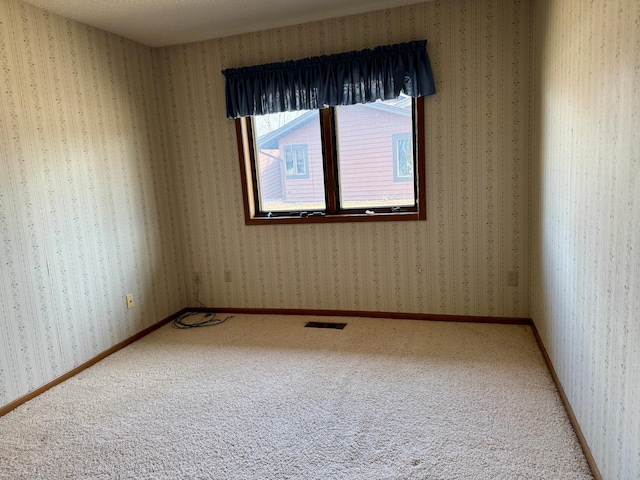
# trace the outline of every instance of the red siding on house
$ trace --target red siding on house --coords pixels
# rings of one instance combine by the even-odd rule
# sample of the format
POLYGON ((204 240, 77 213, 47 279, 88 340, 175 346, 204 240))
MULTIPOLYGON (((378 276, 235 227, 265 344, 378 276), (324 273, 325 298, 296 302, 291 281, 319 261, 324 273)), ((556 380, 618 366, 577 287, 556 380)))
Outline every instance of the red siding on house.
POLYGON ((338 152, 342 192, 344 201, 374 200, 372 201, 410 199, 412 204, 414 193, 414 184, 410 181, 394 181, 393 143, 393 135, 401 133, 412 134, 411 118, 371 108, 364 105, 337 108, 338 142, 338 152), (362 172, 366 172, 366 180, 362 176, 362 172))
POLYGON ((275 200, 282 201, 283 179, 283 172, 280 158, 278 158, 279 152, 276 148, 273 150, 263 150, 259 152, 261 195, 263 200, 275 200))
MULTIPOLYGON (((414 185, 411 181, 394 181, 393 135, 401 133, 411 134, 411 118, 364 105, 337 108, 338 126, 338 147, 343 202, 368 201, 378 201, 408 199, 408 203, 413 203, 414 185)), ((320 136, 320 124, 318 119, 304 125, 279 140, 279 151, 282 185, 281 198, 284 203, 311 202, 324 202, 324 177, 322 151, 320 136), (309 178, 296 178, 286 177, 284 173, 284 146, 307 144, 309 168, 309 178)), ((269 188, 264 189, 273 195, 275 182, 274 173, 265 171, 264 182, 269 181, 269 188)))
MULTIPOLYGON (((340 183, 342 187, 342 197, 344 202, 354 202, 366 200, 374 201, 408 199, 413 202, 413 182, 401 181, 394 181, 393 168, 393 135, 399 133, 411 134, 411 118, 380 110, 364 105, 338 107, 338 153, 340 160, 340 183), (366 178, 362 177, 362 172, 366 172, 366 178)), ((285 202, 295 202, 321 200, 324 196, 322 162, 322 150, 319 139, 308 144, 310 175, 309 179, 297 179, 285 178, 285 202)), ((280 140, 280 152, 287 145, 306 143, 312 129, 320 127, 314 122, 303 126, 298 130, 280 140)))
POLYGON ((304 125, 279 141, 280 157, 284 160, 284 145, 307 144, 309 174, 308 178, 288 178, 284 175, 284 185, 283 200, 288 203, 305 202, 323 202, 325 197, 324 186, 324 175, 319 116, 318 113, 318 119, 304 125))

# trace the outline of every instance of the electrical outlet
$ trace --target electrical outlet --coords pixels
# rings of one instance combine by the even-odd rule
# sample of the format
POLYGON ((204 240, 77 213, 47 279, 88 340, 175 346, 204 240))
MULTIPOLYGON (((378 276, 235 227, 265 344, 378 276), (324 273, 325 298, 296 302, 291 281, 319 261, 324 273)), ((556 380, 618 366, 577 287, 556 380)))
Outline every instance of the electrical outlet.
POLYGON ((510 286, 518 286, 518 271, 508 271, 507 274, 507 285, 510 286))
POLYGON ((131 293, 126 295, 126 303, 127 309, 130 309, 134 307, 134 301, 133 294, 131 293))
POLYGON ((232 272, 229 270, 225 270, 224 273, 224 279, 226 283, 232 282, 232 272))
POLYGON ((193 275, 193 280, 196 285, 200 285, 201 283, 201 277, 200 272, 194 272, 193 275))

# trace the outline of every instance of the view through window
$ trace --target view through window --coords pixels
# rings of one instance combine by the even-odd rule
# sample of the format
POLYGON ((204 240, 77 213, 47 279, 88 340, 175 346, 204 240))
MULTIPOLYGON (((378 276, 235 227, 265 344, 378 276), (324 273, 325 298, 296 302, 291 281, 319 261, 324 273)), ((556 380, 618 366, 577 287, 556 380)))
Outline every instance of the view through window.
POLYGON ((396 99, 316 110, 277 113, 252 117, 244 120, 244 131, 248 138, 241 143, 248 146, 247 159, 253 181, 247 181, 247 190, 254 200, 255 217, 275 218, 353 216, 418 212, 420 181, 416 145, 423 145, 424 132, 417 128, 419 116, 423 115, 423 99, 415 99, 402 95, 396 99))

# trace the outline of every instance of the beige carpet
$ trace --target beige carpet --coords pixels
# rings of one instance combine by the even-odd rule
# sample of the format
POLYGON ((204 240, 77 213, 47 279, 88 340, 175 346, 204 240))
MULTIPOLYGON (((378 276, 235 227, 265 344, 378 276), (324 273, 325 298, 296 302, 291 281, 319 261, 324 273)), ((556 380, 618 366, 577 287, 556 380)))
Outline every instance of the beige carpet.
POLYGON ((349 323, 343 331, 302 328, 308 320, 328 321, 324 318, 239 315, 221 326, 186 330, 166 326, 57 387, 0 418, 0 478, 21 479, 93 478, 236 479, 592 479, 573 431, 529 327, 345 318, 330 320, 349 323))

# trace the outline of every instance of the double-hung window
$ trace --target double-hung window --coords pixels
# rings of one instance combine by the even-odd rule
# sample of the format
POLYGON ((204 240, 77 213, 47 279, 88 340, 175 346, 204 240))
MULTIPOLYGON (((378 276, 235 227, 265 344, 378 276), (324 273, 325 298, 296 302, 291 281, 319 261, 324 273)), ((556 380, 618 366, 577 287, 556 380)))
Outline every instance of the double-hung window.
POLYGON ((305 144, 300 144, 296 145, 285 145, 284 148, 285 170, 287 178, 305 179, 309 178, 308 166, 307 145, 305 144))
MULTIPOLYGON (((348 64, 349 73, 318 102, 327 79, 336 77, 332 71, 303 88, 298 80, 288 83, 289 77, 297 73, 290 63, 247 68, 249 81, 240 84, 238 91, 230 93, 230 79, 243 70, 226 71, 228 116, 236 118, 246 224, 344 221, 422 220, 426 218, 424 96, 434 92, 424 41, 365 51, 361 65, 348 64), (396 54, 399 46, 401 53, 409 49, 427 62, 417 74, 410 70, 416 56, 396 54), (420 90, 416 84, 424 72, 428 72, 427 85, 420 90), (392 66, 396 71, 376 71, 376 63, 370 57, 380 60, 380 70, 392 66), (375 78, 364 78, 371 72, 375 78), (273 77, 274 71, 284 75, 273 77), (394 64, 396 57, 403 60, 394 64)), ((339 72, 344 72, 344 55, 352 60, 354 53, 302 60, 302 68, 311 64, 321 70, 340 64, 339 72)), ((314 76, 307 71, 302 77, 314 76)))

